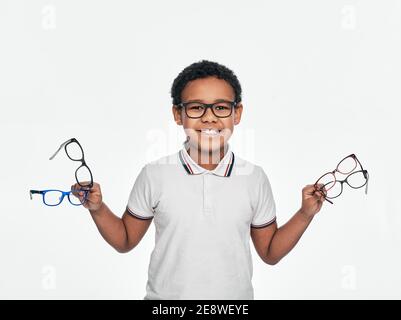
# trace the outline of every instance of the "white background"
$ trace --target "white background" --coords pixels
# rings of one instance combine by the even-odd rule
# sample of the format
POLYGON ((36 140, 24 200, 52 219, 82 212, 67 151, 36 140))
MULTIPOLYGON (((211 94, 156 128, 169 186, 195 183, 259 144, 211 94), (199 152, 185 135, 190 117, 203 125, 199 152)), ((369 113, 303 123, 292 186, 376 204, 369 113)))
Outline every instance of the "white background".
POLYGON ((145 163, 178 150, 185 137, 182 128, 175 125, 171 112, 170 88, 173 80, 184 67, 202 59, 217 61, 234 70, 243 86, 244 117, 230 142, 239 156, 262 166, 270 178, 276 202, 279 226, 284 223, 300 208, 301 188, 333 168, 342 157, 355 152, 370 174, 369 194, 348 188, 332 205, 326 203, 293 251, 276 266, 265 265, 253 250, 255 299, 340 299, 401 298, 401 232, 400 168, 401 152, 397 139, 400 135, 401 33, 401 1, 172 1, 1 1, 0 5, 0 135, 1 139, 0 194, 0 298, 7 299, 140 299, 144 297, 149 259, 154 243, 153 224, 138 247, 127 254, 119 254, 102 239, 87 210, 65 202, 55 208, 44 206, 39 196, 29 200, 28 190, 53 188, 67 190, 74 181, 75 162, 69 161, 63 151, 52 162, 47 159, 63 141, 74 136, 80 141, 96 181, 101 184, 105 201, 117 215, 123 214, 134 180, 145 163))

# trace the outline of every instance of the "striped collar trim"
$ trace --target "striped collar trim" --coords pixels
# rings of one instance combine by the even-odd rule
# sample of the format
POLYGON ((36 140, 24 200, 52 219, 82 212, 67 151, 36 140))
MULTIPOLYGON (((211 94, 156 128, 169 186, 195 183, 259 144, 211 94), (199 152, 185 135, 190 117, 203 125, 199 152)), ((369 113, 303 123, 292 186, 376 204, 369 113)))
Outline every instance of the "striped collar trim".
POLYGON ((179 158, 182 165, 187 173, 191 175, 197 175, 201 174, 205 172, 210 172, 216 175, 224 177, 229 177, 231 174, 234 165, 235 159, 234 153, 231 150, 230 146, 228 144, 228 149, 224 157, 220 161, 215 169, 210 171, 200 166, 191 158, 186 149, 184 144, 183 148, 179 152, 179 158))

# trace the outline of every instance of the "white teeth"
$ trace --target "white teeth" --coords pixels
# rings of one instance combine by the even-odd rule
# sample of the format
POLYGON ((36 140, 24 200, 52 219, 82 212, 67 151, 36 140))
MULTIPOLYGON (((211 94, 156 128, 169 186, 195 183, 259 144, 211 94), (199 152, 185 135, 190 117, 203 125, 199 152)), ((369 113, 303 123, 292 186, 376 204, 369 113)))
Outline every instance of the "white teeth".
POLYGON ((214 135, 218 135, 219 133, 219 131, 218 130, 210 129, 203 129, 205 130, 201 130, 202 135, 203 134, 214 135))

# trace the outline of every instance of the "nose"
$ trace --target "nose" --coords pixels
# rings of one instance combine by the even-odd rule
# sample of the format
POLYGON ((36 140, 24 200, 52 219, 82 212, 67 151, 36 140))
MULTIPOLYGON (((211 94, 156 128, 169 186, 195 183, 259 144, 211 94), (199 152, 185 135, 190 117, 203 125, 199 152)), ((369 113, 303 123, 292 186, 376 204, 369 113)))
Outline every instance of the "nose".
POLYGON ((216 122, 217 121, 217 117, 214 114, 211 107, 207 107, 203 116, 202 117, 202 121, 212 121, 216 122))

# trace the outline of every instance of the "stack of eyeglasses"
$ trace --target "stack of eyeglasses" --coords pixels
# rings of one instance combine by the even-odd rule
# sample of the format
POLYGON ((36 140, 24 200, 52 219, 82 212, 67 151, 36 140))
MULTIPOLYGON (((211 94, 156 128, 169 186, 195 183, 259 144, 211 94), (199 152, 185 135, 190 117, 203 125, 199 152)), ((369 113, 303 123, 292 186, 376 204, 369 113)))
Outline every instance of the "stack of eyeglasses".
POLYGON ((56 152, 51 156, 49 160, 52 160, 59 152, 63 148, 63 146, 68 157, 73 161, 81 162, 81 165, 75 170, 75 177, 78 184, 81 188, 77 190, 64 191, 55 189, 41 190, 30 190, 30 198, 32 199, 32 194, 41 194, 42 196, 43 203, 48 206, 56 206, 62 203, 62 202, 66 196, 71 204, 77 206, 82 205, 86 202, 89 191, 93 184, 93 177, 91 171, 85 162, 84 153, 81 145, 74 137, 61 144, 56 152))
POLYGON ((355 154, 351 154, 340 161, 336 168, 334 170, 323 175, 316 181, 315 185, 315 189, 321 192, 326 200, 333 205, 333 202, 328 199, 333 199, 339 197, 343 191, 343 187, 344 183, 354 189, 358 189, 365 186, 365 194, 367 194, 368 189, 368 185, 369 175, 367 170, 363 169, 362 165, 358 159, 355 154), (335 174, 341 174, 346 176, 344 180, 338 180, 335 174), (357 165, 361 166, 359 170, 355 170, 359 166, 357 165))

